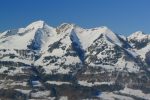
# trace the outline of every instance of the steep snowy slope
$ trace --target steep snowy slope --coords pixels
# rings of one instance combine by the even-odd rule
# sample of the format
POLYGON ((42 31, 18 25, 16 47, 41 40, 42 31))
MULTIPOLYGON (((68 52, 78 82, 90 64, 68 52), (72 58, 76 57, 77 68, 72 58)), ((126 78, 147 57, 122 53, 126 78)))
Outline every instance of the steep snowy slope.
POLYGON ((109 29, 106 27, 102 27, 90 29, 83 29, 79 27, 75 26, 74 29, 74 31, 78 37, 81 44, 85 52, 85 62, 89 64, 89 65, 95 67, 93 66, 101 67, 112 70, 117 70, 115 69, 121 70, 125 69, 127 66, 128 71, 134 72, 139 71, 140 67, 139 66, 135 61, 136 57, 137 59, 137 55, 131 48, 127 48, 131 46, 124 48, 125 45, 129 45, 127 41, 121 39, 121 37, 120 37, 114 33, 109 29), (132 58, 128 62, 127 58, 132 58))
POLYGON ((40 49, 42 45, 46 42, 47 42, 48 38, 49 37, 54 34, 56 33, 55 30, 56 29, 49 26, 45 23, 43 22, 45 21, 36 21, 38 22, 34 22, 26 27, 27 28, 21 28, 17 30, 10 30, 2 33, 0 39, 1 37, 0 42, 0 48, 7 49, 26 49, 30 48, 35 49, 40 49), (33 46, 30 46, 31 45, 33 46))
POLYGON ((68 74, 72 72, 75 72, 76 68, 76 65, 80 64, 81 62, 79 57, 76 51, 74 50, 73 43, 78 42, 78 41, 74 35, 73 34, 75 33, 72 33, 73 27, 73 25, 71 24, 62 24, 56 29, 57 31, 57 35, 49 39, 47 46, 47 47, 43 48, 46 50, 41 52, 43 52, 43 54, 35 63, 35 65, 39 65, 43 66, 43 68, 46 72, 48 74, 54 74, 58 73, 63 74, 68 74))
POLYGON ((128 37, 129 42, 130 42, 135 49, 140 49, 147 45, 148 41, 149 43, 150 37, 148 34, 144 34, 143 32, 139 31, 138 31, 134 33, 129 36, 128 37))
POLYGON ((150 35, 146 34, 142 33, 144 32, 139 31, 137 32, 136 32, 130 35, 128 38, 129 43, 131 44, 134 49, 136 53, 138 53, 143 60, 143 62, 146 58, 146 54, 150 51, 150 35))
POLYGON ((120 41, 114 33, 106 27, 102 27, 90 29, 83 29, 77 26, 75 26, 74 30, 77 35, 78 36, 81 43, 83 47, 83 49, 87 49, 93 42, 95 40, 102 34, 105 34, 108 39, 114 43, 120 45, 121 46, 122 45, 120 41))
POLYGON ((15 30, 11 30, 3 32, 0 36, 0 64, 3 66, 16 66, 14 65, 20 66, 20 67, 29 65, 33 64, 36 59, 38 59, 39 53, 42 47, 44 47, 44 44, 50 39, 48 38, 56 34, 56 29, 49 26, 43 21, 37 21, 32 23, 25 28, 20 28, 15 30))

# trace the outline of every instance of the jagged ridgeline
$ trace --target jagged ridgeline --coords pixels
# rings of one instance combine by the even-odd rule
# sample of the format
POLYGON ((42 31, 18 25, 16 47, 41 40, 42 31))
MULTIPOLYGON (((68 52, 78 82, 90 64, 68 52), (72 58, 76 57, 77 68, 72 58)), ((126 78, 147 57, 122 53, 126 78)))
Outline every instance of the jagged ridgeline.
POLYGON ((71 100, 92 99, 105 99, 105 95, 108 94, 107 96, 111 98, 118 99, 122 98, 125 100, 138 100, 136 99, 142 100, 146 100, 150 98, 150 71, 150 48, 150 35, 144 33, 139 31, 132 34, 128 37, 123 36, 116 34, 106 27, 100 27, 89 29, 85 29, 73 24, 64 23, 59 26, 55 28, 48 25, 43 21, 38 21, 32 23, 26 27, 13 30, 9 30, 2 33, 0 33, 0 99, 16 100, 31 99, 42 99, 46 100, 50 99, 67 99, 71 100))

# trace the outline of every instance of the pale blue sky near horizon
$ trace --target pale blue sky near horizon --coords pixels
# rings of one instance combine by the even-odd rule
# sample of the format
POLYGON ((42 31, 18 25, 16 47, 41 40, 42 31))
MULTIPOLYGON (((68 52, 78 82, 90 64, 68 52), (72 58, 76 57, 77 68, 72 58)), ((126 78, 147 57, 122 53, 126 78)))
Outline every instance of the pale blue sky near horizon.
POLYGON ((9 29, 16 29, 22 27, 24 27, 33 22, 38 20, 42 20, 49 24, 50 26, 54 26, 55 27, 65 22, 68 23, 74 23, 84 28, 91 28, 103 26, 106 26, 116 33, 124 35, 128 35, 136 31, 142 31, 146 33, 150 33, 150 0, 0 0, 0 32, 2 32, 9 29))

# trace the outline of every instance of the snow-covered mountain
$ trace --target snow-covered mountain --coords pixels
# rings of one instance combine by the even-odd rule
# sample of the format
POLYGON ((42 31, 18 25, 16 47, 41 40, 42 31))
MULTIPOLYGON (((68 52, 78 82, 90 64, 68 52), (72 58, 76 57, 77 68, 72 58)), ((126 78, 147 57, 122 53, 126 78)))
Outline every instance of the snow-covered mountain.
POLYGON ((34 22, 26 27, 27 28, 21 28, 14 30, 9 30, 2 33, 0 37, 1 38, 0 41, 0 48, 7 49, 27 49, 29 48, 34 50, 34 49, 36 50, 41 49, 42 46, 47 42, 49 37, 55 34, 55 28, 48 26, 45 22, 41 21, 36 21, 38 22, 34 22))
POLYGON ((141 58, 145 63, 149 65, 149 61, 150 57, 149 58, 150 46, 150 35, 148 34, 144 34, 143 32, 139 31, 137 32, 136 32, 132 34, 128 37, 127 37, 129 42, 134 50, 141 58))
MULTIPOLYGON (((140 89, 145 92, 145 90, 141 89, 138 85, 142 85, 144 89, 149 89, 149 69, 148 65, 150 65, 150 35, 143 33, 139 31, 132 34, 128 37, 118 35, 105 26, 89 29, 85 29, 73 24, 64 23, 59 26, 55 28, 48 25, 43 21, 37 21, 32 23, 26 27, 13 30, 9 30, 4 32, 0 34, 0 75, 16 78, 18 74, 24 78, 20 81, 24 80, 33 81, 33 79, 38 79, 35 76, 39 77, 40 84, 43 86, 48 86, 54 84, 56 85, 67 84, 77 85, 85 87, 96 87, 104 91, 111 91, 120 90, 124 87, 140 89), (62 81, 58 83, 57 81, 62 81), (115 87, 111 89, 110 87, 115 87)), ((3 83, 3 87, 5 86, 3 83)))

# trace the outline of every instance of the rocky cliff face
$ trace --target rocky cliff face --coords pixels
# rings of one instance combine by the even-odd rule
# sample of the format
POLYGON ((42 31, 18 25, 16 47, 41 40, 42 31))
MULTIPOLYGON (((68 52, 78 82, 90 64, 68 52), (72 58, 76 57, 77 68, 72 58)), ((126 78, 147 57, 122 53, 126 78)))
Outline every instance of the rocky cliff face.
MULTIPOLYGON (((68 98, 69 100, 86 99, 105 99, 105 93, 111 93, 112 98, 120 99, 119 95, 126 100, 129 100, 126 98, 135 99, 147 99, 146 95, 148 96, 150 92, 149 87, 150 89, 149 79, 150 75, 149 68, 149 51, 149 39, 150 41, 149 35, 144 34, 141 32, 137 32, 128 37, 119 36, 106 27, 101 27, 90 29, 84 29, 78 26, 73 24, 69 24, 65 23, 56 28, 48 26, 45 22, 41 21, 37 21, 29 25, 25 28, 21 28, 16 30, 11 30, 4 32, 0 35, 0 89, 6 94, 9 92, 6 90, 12 90, 12 94, 16 94, 17 96, 13 98, 19 99, 20 97, 17 93, 23 93, 20 94, 22 98, 27 99, 27 98, 40 99, 52 99, 68 98), (139 97, 136 93, 134 94, 128 94, 127 90, 128 91, 140 91, 142 93, 139 97)), ((8 95, 4 96, 0 93, 0 97, 5 98, 11 98, 12 96, 8 95)))

